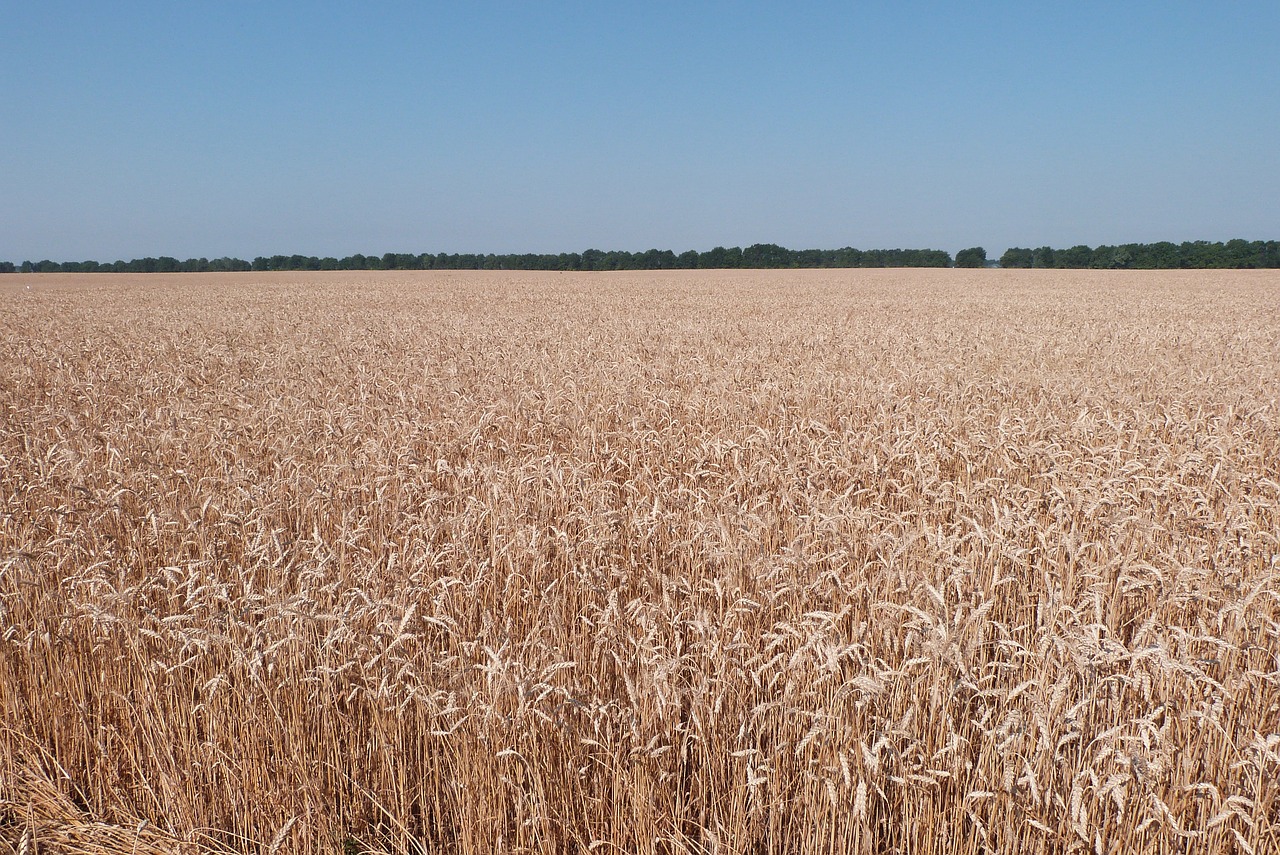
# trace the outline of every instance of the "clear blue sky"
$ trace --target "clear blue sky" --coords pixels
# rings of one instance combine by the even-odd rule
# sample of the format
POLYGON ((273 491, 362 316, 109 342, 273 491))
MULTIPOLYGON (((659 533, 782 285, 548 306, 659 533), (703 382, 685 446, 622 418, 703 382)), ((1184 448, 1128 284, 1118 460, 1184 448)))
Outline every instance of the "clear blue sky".
POLYGON ((194 256, 411 252, 554 252, 586 249, 683 249, 770 242, 798 248, 1004 247, 1140 241, 1280 237, 1280 13, 1279 2, 727 3, 93 2, 0 0, 0 260, 110 260, 148 255, 194 256))

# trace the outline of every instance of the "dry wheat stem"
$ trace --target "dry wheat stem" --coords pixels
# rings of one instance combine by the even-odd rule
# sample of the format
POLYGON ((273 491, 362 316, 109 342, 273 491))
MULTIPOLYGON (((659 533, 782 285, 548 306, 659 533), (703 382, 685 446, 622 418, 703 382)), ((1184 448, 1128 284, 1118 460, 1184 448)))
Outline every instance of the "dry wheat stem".
POLYGON ((605 275, 440 273, 42 277, 0 283, 0 852, 582 852, 697 853, 948 852, 1263 852, 1280 850, 1280 306, 1280 278, 1270 272, 718 271, 605 275))

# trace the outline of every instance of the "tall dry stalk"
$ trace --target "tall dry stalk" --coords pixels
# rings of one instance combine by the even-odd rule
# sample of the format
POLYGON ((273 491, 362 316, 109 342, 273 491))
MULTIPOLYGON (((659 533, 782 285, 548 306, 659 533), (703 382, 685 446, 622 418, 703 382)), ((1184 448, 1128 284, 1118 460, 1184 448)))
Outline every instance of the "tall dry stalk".
POLYGON ((5 278, 0 290, 0 852, 513 852, 766 853, 879 852, 1267 852, 1280 850, 1280 320, 1280 280, 1270 272, 715 272, 660 275, 394 274, 5 278))

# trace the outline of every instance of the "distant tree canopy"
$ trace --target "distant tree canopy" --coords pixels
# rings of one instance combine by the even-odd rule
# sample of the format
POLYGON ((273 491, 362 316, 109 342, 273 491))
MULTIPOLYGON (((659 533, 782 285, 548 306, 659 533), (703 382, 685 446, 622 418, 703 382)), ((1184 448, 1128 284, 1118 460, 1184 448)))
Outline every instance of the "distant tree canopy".
MULTIPOLYGON (((287 271, 342 270, 520 270, 593 271, 685 269, 904 267, 949 267, 953 261, 946 251, 923 249, 860 250, 849 247, 832 250, 790 250, 775 244, 757 244, 744 248, 716 247, 703 253, 692 249, 677 255, 672 251, 653 249, 641 252, 589 250, 579 253, 539 254, 429 254, 386 253, 380 256, 357 254, 343 258, 290 255, 259 256, 251 262, 231 258, 207 259, 145 258, 107 263, 92 261, 77 262, 27 261, 21 265, 22 272, 120 272, 139 273, 162 272, 287 271)), ((14 265, 10 264, 0 272, 13 272, 14 265)))
POLYGON ((1079 245, 1064 249, 1053 249, 1046 246, 1035 249, 1011 248, 1000 257, 1000 266, 1011 268, 1098 269, 1196 269, 1219 268, 1280 268, 1280 241, 1250 241, 1235 239, 1225 242, 1191 241, 1178 244, 1167 242, 1144 244, 1101 245, 1095 248, 1079 245))
MULTIPOLYGON (((146 273, 161 272, 304 271, 335 270, 521 270, 588 271, 698 269, 859 268, 952 267, 952 256, 945 251, 926 249, 883 249, 861 250, 853 248, 793 250, 774 244, 755 244, 744 248, 719 246, 703 252, 650 249, 642 252, 587 250, 580 253, 538 254, 436 254, 386 253, 379 255, 356 254, 342 258, 295 255, 260 256, 250 261, 230 257, 181 259, 165 256, 110 262, 0 262, 0 273, 62 272, 67 273, 110 272, 146 273)), ((1193 268, 1280 268, 1280 241, 1248 241, 1237 239, 1224 243, 1206 241, 1069 247, 1010 248, 998 259, 1001 267, 1012 268, 1188 269, 1193 268)), ((955 267, 984 267, 988 261, 984 247, 971 247, 956 253, 955 267)))
POLYGON ((1000 266, 1004 268, 1029 268, 1033 267, 1033 253, 1031 249, 1014 248, 1010 248, 1000 257, 999 262, 1000 266))
MULTIPOLYGON (((162 256, 106 263, 94 261, 68 262, 56 262, 44 260, 38 262, 24 261, 18 268, 19 272, 107 273, 114 272, 146 273, 169 272, 215 272, 248 271, 253 268, 249 262, 232 258, 220 258, 212 260, 203 258, 180 261, 174 257, 162 256)), ((6 262, 0 264, 0 272, 13 272, 14 265, 6 262)))

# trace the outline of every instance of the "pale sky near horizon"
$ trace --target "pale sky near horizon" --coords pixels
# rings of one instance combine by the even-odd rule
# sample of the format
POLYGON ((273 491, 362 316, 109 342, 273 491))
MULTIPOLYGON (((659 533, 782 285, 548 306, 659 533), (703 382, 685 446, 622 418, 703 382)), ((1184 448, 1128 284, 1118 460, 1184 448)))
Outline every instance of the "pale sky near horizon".
POLYGON ((988 248, 1133 242, 1280 238, 1280 2, 759 3, 59 2, 3 1, 0 75, 0 260, 64 260, 406 252, 555 252, 600 249, 699 249, 766 242, 801 248, 988 248))

